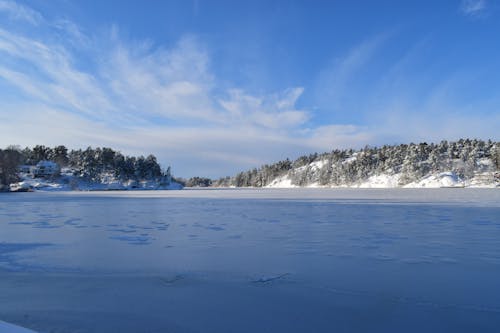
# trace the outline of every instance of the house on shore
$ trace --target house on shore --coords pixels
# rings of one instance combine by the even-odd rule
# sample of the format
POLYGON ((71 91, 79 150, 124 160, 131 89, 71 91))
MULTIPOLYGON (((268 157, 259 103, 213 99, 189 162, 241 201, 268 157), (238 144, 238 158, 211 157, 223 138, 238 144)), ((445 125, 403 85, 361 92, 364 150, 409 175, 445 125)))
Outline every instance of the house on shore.
POLYGON ((19 173, 30 174, 28 175, 33 174, 33 169, 34 171, 35 166, 31 165, 20 165, 19 168, 19 173))
POLYGON ((38 162, 36 166, 33 169, 32 173, 34 178, 41 177, 52 177, 59 176, 61 171, 59 165, 56 163, 52 161, 43 160, 39 162, 38 162))

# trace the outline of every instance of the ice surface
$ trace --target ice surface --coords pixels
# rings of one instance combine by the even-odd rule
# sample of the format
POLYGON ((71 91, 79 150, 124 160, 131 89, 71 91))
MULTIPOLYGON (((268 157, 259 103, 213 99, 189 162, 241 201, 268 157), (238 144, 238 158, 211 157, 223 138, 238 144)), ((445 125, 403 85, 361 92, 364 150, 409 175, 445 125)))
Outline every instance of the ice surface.
POLYGON ((400 332, 448 331, 459 332, 497 332, 500 321, 500 191, 496 189, 399 189, 395 190, 309 189, 280 190, 276 189, 209 189, 205 190, 116 192, 20 193, 0 195, 0 319, 42 332, 400 332))
POLYGON ((1 321, 0 322, 0 333, 35 333, 34 331, 27 329, 11 324, 1 321))

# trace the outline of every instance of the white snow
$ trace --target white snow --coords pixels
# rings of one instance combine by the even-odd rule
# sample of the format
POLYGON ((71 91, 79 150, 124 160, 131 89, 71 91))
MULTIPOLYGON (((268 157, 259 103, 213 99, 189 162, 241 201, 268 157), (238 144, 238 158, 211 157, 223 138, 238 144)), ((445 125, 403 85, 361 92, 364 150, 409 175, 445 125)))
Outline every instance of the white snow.
POLYGON ((310 163, 310 166, 312 170, 318 170, 322 168, 327 162, 327 160, 320 160, 318 161, 317 161, 310 163))
POLYGON ((310 184, 306 187, 311 188, 324 188, 327 186, 321 185, 317 182, 315 182, 310 184))
POLYGON ((10 185, 12 191, 30 189, 42 191, 69 191, 73 190, 82 191, 95 191, 118 190, 153 190, 157 189, 166 190, 177 190, 182 189, 182 185, 178 183, 174 182, 167 185, 154 181, 121 181, 113 176, 111 175, 103 175, 100 182, 95 182, 87 181, 79 177, 73 176, 72 172, 65 169, 62 173, 61 177, 55 179, 45 178, 33 178, 27 174, 21 174, 22 181, 18 183, 14 183, 10 185))
POLYGON ((372 176, 366 181, 361 183, 357 186, 355 187, 364 188, 394 188, 399 187, 400 174, 390 175, 383 174, 381 175, 372 176))
POLYGON ((477 164, 483 166, 488 167, 493 165, 493 161, 489 158, 482 158, 477 161, 477 164))
POLYGON ((483 172, 481 173, 476 173, 473 178, 469 180, 466 184, 467 187, 486 188, 491 188, 498 187, 498 180, 495 180, 495 173, 493 172, 483 172))
MULTIPOLYGON (((344 184, 337 186, 328 186, 320 185, 317 180, 303 187, 312 188, 334 187, 347 188, 437 188, 450 187, 459 188, 463 187, 480 188, 493 188, 498 187, 494 172, 489 172, 477 173, 474 177, 467 181, 462 180, 458 175, 453 172, 441 172, 426 176, 416 181, 403 185, 400 184, 402 174, 383 174, 371 176, 365 181, 348 185, 344 184)), ((277 178, 265 187, 270 188, 297 188, 301 186, 293 185, 288 173, 277 178)), ((309 168, 314 172, 318 170, 327 161, 318 161, 306 166, 301 167, 302 169, 309 168)), ((295 171, 300 171, 300 168, 295 171)))
POLYGON ((359 153, 360 152, 357 152, 353 153, 350 157, 345 159, 345 160, 342 161, 342 164, 348 164, 354 162, 356 160, 359 153))
POLYGON ((292 184, 291 179, 290 179, 287 174, 286 176, 276 178, 276 179, 266 186, 264 187, 271 188, 294 188, 299 186, 297 186, 292 184))
POLYGON ((464 187, 465 185, 462 179, 459 178, 455 173, 451 172, 443 172, 426 177, 418 181, 410 183, 404 186, 406 188, 432 188, 453 187, 464 187))
POLYGON ((0 321, 0 333, 36 333, 36 332, 22 327, 7 323, 8 322, 0 321))

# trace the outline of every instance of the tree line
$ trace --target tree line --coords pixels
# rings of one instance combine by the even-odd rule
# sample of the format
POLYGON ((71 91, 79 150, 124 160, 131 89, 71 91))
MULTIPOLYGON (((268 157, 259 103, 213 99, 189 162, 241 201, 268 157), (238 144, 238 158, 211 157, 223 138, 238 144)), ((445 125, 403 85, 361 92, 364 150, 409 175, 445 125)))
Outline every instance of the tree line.
POLYGON ((432 173, 452 171, 464 180, 472 178, 476 173, 489 171, 498 172, 500 168, 500 143, 489 140, 485 141, 474 139, 461 139, 457 141, 448 142, 444 140, 437 144, 425 142, 395 145, 385 145, 381 147, 366 147, 359 150, 348 149, 344 150, 335 149, 329 153, 304 155, 293 161, 286 159, 273 164, 268 164, 239 173, 232 177, 224 177, 212 182, 213 186, 260 187, 268 185, 277 178, 287 176, 293 185, 304 186, 315 183, 320 185, 335 186, 350 185, 364 181, 370 177, 382 174, 392 175, 400 173, 399 185, 405 185, 432 173))
POLYGON ((137 157, 124 155, 120 152, 106 147, 80 149, 76 150, 68 150, 63 144, 52 148, 42 145, 38 145, 32 148, 28 147, 22 149, 16 146, 10 146, 5 149, 0 149, 0 185, 6 186, 18 180, 18 167, 21 165, 34 165, 43 160, 48 160, 56 162, 62 167, 66 167, 71 168, 75 176, 83 177, 88 180, 97 182, 101 181, 103 177, 110 175, 122 181, 129 180, 158 180, 166 176, 170 177, 170 167, 165 171, 162 170, 154 155, 142 156, 137 157))

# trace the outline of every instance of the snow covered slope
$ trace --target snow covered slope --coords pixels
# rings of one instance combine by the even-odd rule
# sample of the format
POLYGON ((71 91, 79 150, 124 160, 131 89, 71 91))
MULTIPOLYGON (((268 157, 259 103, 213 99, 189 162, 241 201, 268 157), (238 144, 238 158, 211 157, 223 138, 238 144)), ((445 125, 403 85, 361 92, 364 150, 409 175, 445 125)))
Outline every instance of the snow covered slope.
POLYGON ((336 150, 328 153, 303 156, 294 161, 286 160, 237 174, 235 177, 222 179, 214 184, 217 186, 290 188, 295 187, 340 187, 363 188, 394 188, 398 187, 413 188, 468 187, 500 187, 500 143, 489 141, 463 139, 456 142, 442 142, 438 144, 430 144, 424 143, 416 144, 376 147, 366 147, 360 151, 346 150, 336 150))
POLYGON ((130 180, 126 181, 122 181, 113 176, 103 177, 98 181, 91 181, 82 177, 74 176, 70 170, 54 178, 34 178, 26 174, 20 174, 21 180, 19 183, 14 183, 10 185, 11 191, 25 191, 29 190, 44 191, 105 191, 128 190, 177 190, 182 189, 182 185, 174 181, 166 182, 157 181, 153 180, 135 181, 130 180))
POLYGON ((453 188, 470 187, 493 188, 500 186, 499 180, 495 178, 495 172, 483 172, 474 174, 471 178, 465 180, 460 177, 453 171, 444 172, 430 173, 413 181, 406 183, 401 182, 404 177, 402 173, 383 173, 370 176, 364 180, 341 184, 320 184, 320 180, 315 178, 311 179, 306 183, 300 186, 295 183, 293 179, 297 172, 296 169, 275 179, 264 187, 273 188, 317 187, 337 187, 360 188, 397 188, 401 187, 408 188, 453 188))

